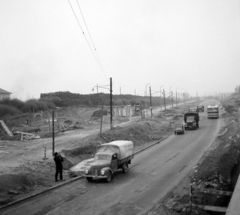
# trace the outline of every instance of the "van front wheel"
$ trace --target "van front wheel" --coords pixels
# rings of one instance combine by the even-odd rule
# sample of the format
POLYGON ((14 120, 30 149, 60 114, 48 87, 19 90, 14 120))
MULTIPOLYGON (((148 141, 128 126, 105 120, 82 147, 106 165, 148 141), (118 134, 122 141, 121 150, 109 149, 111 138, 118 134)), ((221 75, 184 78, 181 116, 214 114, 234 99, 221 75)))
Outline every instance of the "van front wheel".
POLYGON ((128 171, 128 164, 126 163, 124 163, 122 167, 122 169, 123 173, 127 173, 128 171))
POLYGON ((107 175, 106 182, 109 183, 112 179, 112 173, 109 171, 107 175))

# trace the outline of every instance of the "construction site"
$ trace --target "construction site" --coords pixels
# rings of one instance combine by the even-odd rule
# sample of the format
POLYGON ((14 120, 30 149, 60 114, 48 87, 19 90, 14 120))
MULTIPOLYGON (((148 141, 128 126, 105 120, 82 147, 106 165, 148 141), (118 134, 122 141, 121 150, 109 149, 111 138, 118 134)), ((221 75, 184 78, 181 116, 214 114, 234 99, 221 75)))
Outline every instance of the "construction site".
MULTIPOLYGON (((0 160, 0 205, 3 206, 18 200, 42 191, 55 185, 54 179, 55 169, 55 165, 53 159, 53 150, 61 153, 64 157, 64 179, 69 180, 77 175, 69 170, 70 168, 82 161, 91 157, 98 145, 115 140, 132 140, 135 144, 136 150, 149 145, 155 141, 173 135, 174 127, 174 123, 181 123, 183 120, 183 115, 190 106, 199 104, 199 101, 194 103, 181 105, 165 110, 161 107, 155 107, 159 110, 151 117, 150 110, 145 110, 144 113, 136 114, 133 107, 115 108, 113 117, 112 128, 108 109, 81 107, 73 107, 57 109, 53 112, 52 111, 27 114, 23 116, 8 117, 0 121, 0 151, 1 155, 0 160), (54 137, 54 147, 53 144, 53 135, 54 137)), ((239 155, 240 149, 238 112, 236 104, 237 98, 231 98, 223 102, 223 106, 228 107, 235 107, 231 109, 224 108, 221 114, 223 121, 221 131, 212 147, 206 153, 199 163, 179 186, 174 189, 165 198, 164 203, 151 213, 164 215, 171 214, 187 214, 187 210, 190 198, 189 191, 193 184, 197 185, 202 188, 212 188, 231 191, 233 190, 239 173, 239 155)), ((194 196, 193 204, 206 205, 211 204, 225 206, 229 201, 229 197, 220 198, 215 195, 198 193, 194 196)), ((198 207, 193 207, 192 214, 197 214, 206 215, 210 213, 198 207)))

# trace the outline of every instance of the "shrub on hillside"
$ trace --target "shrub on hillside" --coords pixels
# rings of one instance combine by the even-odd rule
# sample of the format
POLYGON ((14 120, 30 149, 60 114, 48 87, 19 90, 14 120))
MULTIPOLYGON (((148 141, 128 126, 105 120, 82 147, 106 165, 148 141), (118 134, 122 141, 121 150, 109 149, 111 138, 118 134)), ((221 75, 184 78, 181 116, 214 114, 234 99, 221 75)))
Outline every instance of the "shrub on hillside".
POLYGON ((235 102, 237 106, 240 106, 240 100, 236 100, 235 102))
POLYGON ((230 113, 237 112, 237 110, 235 109, 233 105, 224 105, 226 111, 230 113))
POLYGON ((0 118, 3 118, 5 116, 12 115, 21 114, 22 112, 18 109, 12 106, 3 104, 0 104, 0 118))
POLYGON ((26 101, 22 110, 24 112, 31 112, 46 111, 50 109, 55 109, 56 106, 53 103, 42 100, 28 100, 27 103, 26 101))
POLYGON ((128 105, 130 103, 126 100, 122 99, 121 102, 122 105, 128 105))
POLYGON ((61 98, 57 97, 53 97, 49 99, 46 99, 51 102, 56 106, 59 107, 63 107, 63 100, 61 98))
POLYGON ((1 101, 0 100, 0 104, 11 106, 12 106, 20 110, 23 108, 24 104, 24 102, 20 100, 16 99, 5 99, 1 101))

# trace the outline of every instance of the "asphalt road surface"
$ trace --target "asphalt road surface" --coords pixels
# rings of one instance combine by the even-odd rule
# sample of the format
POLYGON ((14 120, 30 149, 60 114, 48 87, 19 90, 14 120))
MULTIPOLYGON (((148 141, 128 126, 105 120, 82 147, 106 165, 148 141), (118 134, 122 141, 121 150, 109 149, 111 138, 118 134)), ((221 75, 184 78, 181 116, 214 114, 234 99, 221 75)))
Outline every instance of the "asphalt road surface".
POLYGON ((136 155, 131 164, 128 173, 124 174, 120 170, 109 184, 102 181, 94 181, 91 183, 87 182, 86 179, 80 179, 59 189, 54 190, 49 194, 42 196, 30 201, 13 207, 0 212, 1 215, 17 215, 21 214, 28 215, 64 215, 68 214, 75 215, 88 215, 93 214, 106 215, 145 214, 153 207, 170 191, 181 182, 181 181, 197 163, 203 154, 210 146, 219 131, 220 125, 220 119, 207 119, 206 112, 200 114, 200 126, 198 130, 186 131, 184 135, 172 135, 167 139, 159 143, 136 155))

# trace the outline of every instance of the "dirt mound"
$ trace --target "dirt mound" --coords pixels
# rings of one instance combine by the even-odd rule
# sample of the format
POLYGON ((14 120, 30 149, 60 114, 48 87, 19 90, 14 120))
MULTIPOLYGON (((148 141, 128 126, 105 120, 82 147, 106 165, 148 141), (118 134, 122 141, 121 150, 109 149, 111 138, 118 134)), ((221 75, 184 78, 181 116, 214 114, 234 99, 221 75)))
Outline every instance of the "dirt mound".
POLYGON ((102 135, 95 135, 91 137, 86 138, 81 142, 81 146, 70 150, 63 150, 62 152, 72 163, 76 164, 83 160, 90 158, 96 153, 97 147, 99 145, 113 141, 118 140, 130 140, 134 142, 135 147, 140 146, 147 142, 158 140, 164 135, 159 132, 159 130, 158 126, 161 124, 154 122, 149 121, 151 122, 142 122, 138 124, 125 127, 116 127, 111 130, 102 133, 102 135))
POLYGON ((92 117, 100 117, 106 115, 107 115, 107 111, 105 110, 98 110, 94 112, 93 111, 92 117))
POLYGON ((64 123, 68 124, 72 124, 74 122, 72 120, 68 119, 69 120, 65 120, 64 123))
POLYGON ((38 177, 37 178, 32 175, 20 174, 3 174, 5 175, 0 175, 0 205, 3 205, 8 203, 12 201, 12 198, 24 193, 28 193, 28 192, 32 191, 35 186, 44 185, 43 181, 45 181, 38 177))

